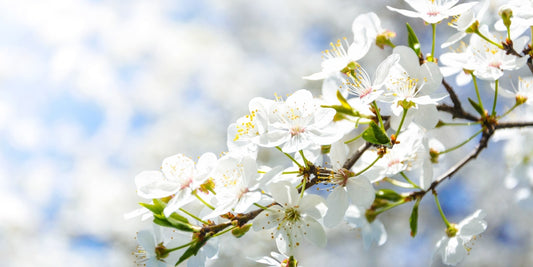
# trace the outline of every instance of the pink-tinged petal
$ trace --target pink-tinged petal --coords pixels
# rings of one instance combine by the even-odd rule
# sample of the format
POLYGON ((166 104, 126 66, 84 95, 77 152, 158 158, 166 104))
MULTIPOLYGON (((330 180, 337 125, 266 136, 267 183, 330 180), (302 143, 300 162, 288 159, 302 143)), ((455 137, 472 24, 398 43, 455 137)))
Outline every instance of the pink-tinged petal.
POLYGON ((386 7, 389 9, 389 10, 397 12, 405 16, 410 17, 417 18, 421 17, 421 14, 413 11, 401 9, 394 8, 389 6, 386 7))
POLYGON ((338 186, 328 195, 327 202, 328 209, 324 219, 324 225, 330 228, 336 226, 343 218, 345 214, 349 204, 347 195, 344 187, 338 186))
POLYGON ((461 242, 460 243, 457 237, 452 237, 454 238, 450 238, 445 248, 444 249, 443 262, 446 264, 452 265, 456 265, 458 263, 463 260, 466 255, 466 250, 461 242))
POLYGON ((303 233, 306 239, 312 243, 318 246, 323 247, 326 245, 326 235, 323 226, 314 219, 309 217, 305 217, 304 220, 304 225, 302 226, 303 230, 303 233))
POLYGON ((135 177, 135 181, 137 189, 137 194, 141 197, 148 199, 167 197, 173 194, 179 190, 181 185, 178 182, 174 181, 167 180, 164 176, 160 171, 143 171, 135 177))
POLYGON ((367 208, 372 204, 375 198, 375 191, 371 183, 366 177, 362 176, 355 177, 349 178, 346 184, 347 195, 348 195, 352 203, 358 207, 367 208))

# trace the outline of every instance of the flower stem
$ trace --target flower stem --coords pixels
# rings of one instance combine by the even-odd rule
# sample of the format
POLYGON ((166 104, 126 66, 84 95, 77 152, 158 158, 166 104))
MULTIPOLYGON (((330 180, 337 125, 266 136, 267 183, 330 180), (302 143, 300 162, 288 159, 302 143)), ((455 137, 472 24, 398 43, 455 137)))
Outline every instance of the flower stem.
POLYGON ((174 248, 168 249, 164 250, 169 253, 175 251, 189 246, 193 244, 195 242, 194 240, 188 243, 174 248))
POLYGON ((310 167, 309 166, 308 161, 305 156, 303 152, 303 150, 299 150, 300 155, 301 155, 304 162, 306 168, 310 167))
POLYGON ((216 237, 224 234, 236 228, 236 226, 233 226, 229 228, 217 233, 214 235, 212 236, 215 237, 216 237))
POLYGON ((473 33, 475 33, 483 39, 488 42, 494 45, 503 50, 504 48, 502 44, 499 44, 491 40, 484 35, 478 30, 477 30, 473 33))
POLYGON ((284 154, 300 168, 302 168, 302 165, 298 162, 290 155, 287 153, 283 152, 283 150, 278 146, 276 146, 277 149, 284 154))
POLYGON ((447 153, 457 149, 464 145, 470 141, 478 135, 483 132, 483 128, 482 128, 473 135, 463 142, 453 147, 443 151, 439 152, 439 155, 447 153))
POLYGON ((404 107, 403 110, 402 117, 399 125, 396 132, 395 137, 398 138, 400 132, 404 122, 408 109, 404 107))
POLYGON ((437 195, 438 194, 434 191, 433 190, 433 194, 435 198, 435 201, 441 216, 447 228, 450 228, 450 224, 445 215, 444 214, 439 201, 437 195))
POLYGON ((436 24, 432 23, 434 24, 431 24, 432 28, 432 45, 431 56, 432 60, 434 59, 435 51, 436 35, 436 24))
POLYGON ((216 209, 215 208, 201 198, 196 192, 197 191, 193 191, 193 193, 192 194, 205 205, 212 210, 216 209))
POLYGON ((350 143, 357 140, 358 139, 365 133, 363 131, 362 133, 351 139, 344 142, 346 144, 350 143))
POLYGON ((381 157, 382 156, 378 156, 371 164, 364 169, 354 175, 354 176, 358 176, 365 172, 366 171, 376 163, 381 157))
POLYGON ((187 211, 182 208, 179 208, 179 210, 183 212, 193 218, 202 223, 208 225, 206 224, 210 224, 208 222, 204 221, 198 217, 187 211))
MULTIPOLYGON (((473 73, 471 74, 473 81, 476 92, 477 97, 479 104, 479 105, 483 111, 485 110, 481 99, 478 87, 476 76, 473 73)), ((485 115, 483 112, 482 117, 485 117, 485 115)))
POLYGON ((378 118, 380 125, 381 128, 384 132, 385 130, 385 129, 382 118, 380 114, 379 109, 375 100, 374 102, 373 100, 372 105, 378 118))
POLYGON ((499 118, 505 117, 507 115, 511 112, 517 107, 521 105, 516 103, 514 103, 516 104, 512 106, 514 107, 512 107, 507 111, 503 114, 498 117, 499 118))
POLYGON ((493 105, 492 109, 491 116, 495 116, 496 114, 496 107, 498 94, 499 80, 496 80, 495 83, 495 92, 493 105))
POLYGON ((404 172, 402 172, 404 171, 400 172, 400 175, 410 184, 415 188, 423 190, 421 189, 423 188, 421 188, 406 176, 404 172))
POLYGON ((440 127, 445 126, 469 126, 474 125, 481 124, 481 122, 467 122, 461 123, 445 122, 441 122, 440 125, 440 127))

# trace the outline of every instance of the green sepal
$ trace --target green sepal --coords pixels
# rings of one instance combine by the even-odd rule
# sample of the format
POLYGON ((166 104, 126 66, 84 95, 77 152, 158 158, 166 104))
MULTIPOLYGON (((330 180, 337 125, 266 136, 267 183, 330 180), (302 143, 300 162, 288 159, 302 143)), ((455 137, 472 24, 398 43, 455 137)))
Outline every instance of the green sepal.
POLYGON ((332 108, 337 112, 335 116, 337 121, 346 118, 342 115, 344 114, 356 117, 361 115, 357 112, 354 112, 353 108, 351 106, 347 101, 342 95, 338 89, 337 91, 337 97, 341 105, 330 105, 332 106, 323 105, 320 107, 327 108, 332 108))
POLYGON ((413 207, 409 220, 410 226, 410 231, 411 229, 410 235, 413 237, 415 237, 417 233, 417 229, 418 213, 418 209, 421 198, 418 198, 413 207))
POLYGON ((239 238, 243 236, 248 232, 252 225, 253 224, 247 224, 241 227, 237 227, 235 228, 231 231, 234 237, 239 238))
POLYGON ((191 257, 196 255, 201 248, 202 247, 205 245, 209 238, 208 237, 204 237, 198 240, 189 247, 182 255, 176 263, 175 266, 179 265, 181 263, 191 257))
POLYGON ((368 128, 363 132, 362 136, 364 140, 373 144, 377 144, 381 145, 390 144, 390 140, 385 131, 378 126, 375 122, 371 121, 368 128))
POLYGON ((484 116, 484 112, 485 113, 483 109, 482 109, 480 105, 470 98, 468 98, 468 100, 474 109, 482 116, 484 116))
POLYGON ((170 215, 172 216, 166 218, 168 222, 172 225, 173 228, 183 231, 188 232, 194 232, 196 229, 191 226, 186 218, 174 212, 170 215))
POLYGON ((165 208, 155 204, 141 203, 140 203, 138 204, 145 208, 151 211, 152 213, 157 214, 161 214, 165 208))
POLYGON ((408 23, 406 23, 406 27, 408 32, 408 46, 413 49, 417 56, 419 57, 422 55, 421 50, 421 46, 419 41, 414 31, 408 23))
POLYGON ((289 258, 287 263, 287 267, 297 267, 298 263, 298 261, 294 258, 295 257, 291 255, 289 258))
POLYGON ((403 197, 392 189, 381 189, 376 192, 376 198, 384 199, 387 200, 391 201, 396 202, 402 199, 403 199, 403 197))
POLYGON ((162 219, 155 217, 154 216, 153 222, 158 225, 165 227, 173 227, 172 224, 169 223, 166 219, 162 219))

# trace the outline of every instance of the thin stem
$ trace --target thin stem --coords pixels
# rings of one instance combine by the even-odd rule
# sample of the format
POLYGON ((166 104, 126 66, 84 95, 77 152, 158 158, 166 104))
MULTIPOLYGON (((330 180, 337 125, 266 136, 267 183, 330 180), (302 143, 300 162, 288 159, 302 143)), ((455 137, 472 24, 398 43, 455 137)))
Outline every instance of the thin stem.
POLYGON ((388 182, 393 185, 404 188, 413 188, 415 187, 411 184, 399 181, 395 179, 388 177, 383 178, 383 180, 387 182, 388 182))
POLYGON ((399 173, 401 174, 400 175, 410 184, 415 188, 423 190, 421 189, 423 188, 421 188, 416 184, 413 182, 407 177, 403 171, 399 173))
POLYGON ((362 133, 351 139, 344 142, 346 144, 350 143, 357 140, 358 139, 365 133, 363 131, 362 133))
POLYGON ((204 221, 198 217, 183 209, 184 208, 179 208, 179 210, 183 212, 193 218, 202 223, 208 225, 206 224, 210 224, 208 222, 204 221))
MULTIPOLYGON (((481 98, 479 92, 476 76, 472 73, 471 75, 472 77, 475 89, 478 100, 478 102, 482 110, 485 111, 481 98)), ((485 117, 485 115, 483 112, 482 117, 485 117)))
POLYGON ((444 122, 440 122, 439 125, 440 127, 445 126, 469 126, 481 124, 481 122, 479 121, 477 122, 466 122, 462 123, 444 122))
POLYGON ((530 37, 531 40, 530 45, 533 49, 533 26, 530 26, 530 30, 531 38, 530 37))
POLYGON ((499 118, 501 118, 507 115, 511 112, 517 107, 521 105, 516 103, 511 108, 503 114, 498 117, 499 118))
POLYGON ((215 237, 216 237, 224 234, 236 228, 236 226, 232 226, 234 227, 231 227, 222 231, 219 232, 212 236, 215 237))
POLYGON ((484 128, 483 128, 479 130, 473 135, 463 142, 453 147, 443 151, 439 152, 439 155, 447 153, 457 149, 464 145, 470 141, 478 135, 483 132, 484 128))
POLYGON ((166 251, 164 252, 169 252, 167 253, 173 252, 180 249, 187 247, 193 244, 195 242, 194 240, 188 243, 174 248, 164 250, 166 251))
POLYGON ((406 203, 406 201, 407 200, 403 199, 390 205, 385 207, 385 208, 378 210, 376 210, 375 214, 376 216, 390 209, 400 205, 406 203))
POLYGON ((356 176, 360 175, 366 171, 376 163, 381 157, 382 156, 378 156, 371 164, 364 169, 354 175, 355 176, 356 176))
POLYGON ((215 208, 205 201, 198 195, 196 191, 192 191, 194 192, 192 194, 205 205, 212 210, 216 209, 215 208))
POLYGON ((252 204, 264 210, 267 210, 268 208, 257 203, 254 203, 252 204))
POLYGON ((476 30, 475 33, 483 39, 488 42, 494 45, 503 50, 504 48, 502 44, 499 44, 491 40, 485 36, 478 30, 476 30))
POLYGON ((496 80, 495 83, 495 92, 493 105, 492 109, 491 116, 495 116, 496 114, 496 107, 498 94, 499 80, 496 80))
POLYGON ((287 153, 283 152, 281 148, 278 146, 276 146, 277 149, 284 154, 300 168, 302 168, 302 165, 298 162, 290 155, 287 153))
POLYGON ((432 43, 431 58, 434 59, 435 51, 436 35, 436 24, 431 24, 432 28, 432 43))
POLYGON ((404 107, 403 110, 402 117, 399 125, 396 132, 395 137, 398 138, 400 132, 404 122, 408 109, 404 107))
POLYGON ((433 190, 433 194, 435 198, 435 201, 441 216, 447 228, 450 228, 450 224, 445 215, 444 214, 439 201, 437 195, 438 194, 434 191, 433 190))
POLYGON ((308 161, 305 156, 303 152, 303 150, 299 150, 300 155, 301 155, 304 162, 306 168, 310 167, 309 166, 308 161))
POLYGON ((286 171, 284 172, 280 173, 282 174, 297 174, 300 172, 298 171, 286 171))
POLYGON ((385 129, 383 121, 379 111, 379 109, 375 100, 374 102, 373 100, 372 104, 373 106, 379 121, 380 125, 380 127, 381 127, 384 132, 385 130, 385 129))

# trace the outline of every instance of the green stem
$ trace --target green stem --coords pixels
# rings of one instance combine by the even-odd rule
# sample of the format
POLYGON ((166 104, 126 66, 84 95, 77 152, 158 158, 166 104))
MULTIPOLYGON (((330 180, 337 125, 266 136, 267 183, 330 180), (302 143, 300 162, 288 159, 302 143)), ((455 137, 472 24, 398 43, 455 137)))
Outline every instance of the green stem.
POLYGON ((375 214, 376 216, 390 209, 400 205, 406 203, 405 199, 403 199, 390 205, 385 207, 385 208, 378 210, 375 211, 375 214))
POLYGON ((433 194, 435 198, 436 204, 440 213, 441 216, 447 228, 450 228, 450 224, 449 222, 445 216, 442 209, 436 193, 434 190, 433 194))
POLYGON ((423 188, 421 188, 416 184, 409 179, 405 174, 403 171, 399 173, 401 174, 401 176, 410 184, 415 188, 423 190, 421 189, 423 188))
POLYGON ((280 173, 282 174, 297 174, 301 172, 298 171, 287 171, 285 172, 280 173))
POLYGON ((216 209, 215 208, 205 201, 198 195, 196 191, 192 191, 194 192, 192 194, 205 205, 212 210, 216 209))
POLYGON ((309 166, 308 160, 306 158, 303 152, 303 150, 299 150, 299 152, 304 162, 306 168, 310 167, 309 166))
POLYGON ((372 104, 373 106, 379 121, 381 129, 384 131, 386 131, 384 126, 382 118, 380 114, 379 109, 375 100, 374 102, 373 100, 372 104))
POLYGON ((216 237, 224 234, 236 228, 236 226, 233 226, 229 228, 217 233, 214 235, 212 236, 215 237, 216 237))
POLYGON ((488 42, 494 45, 503 50, 504 48, 502 44, 499 44, 491 40, 485 36, 478 30, 477 30, 473 33, 475 33, 483 39, 488 42))
POLYGON ((364 130, 362 133, 351 139, 344 142, 346 144, 350 143, 357 140, 358 139, 364 134, 364 130))
POLYGON ((436 35, 436 24, 431 24, 432 28, 432 45, 431 56, 432 60, 434 59, 435 51, 436 35))
POLYGON ((513 107, 512 107, 507 111, 503 114, 498 117, 499 118, 501 118, 507 115, 511 112, 517 107, 521 105, 516 103, 515 103, 513 107))
POLYGON ((443 151, 439 152, 439 155, 447 153, 459 148, 464 145, 470 141, 478 135, 483 132, 483 128, 482 128, 473 135, 463 142, 453 147, 443 151))
POLYGON ((386 177, 382 179, 387 182, 388 182, 393 185, 404 188, 414 188, 412 184, 405 183, 389 177, 386 177))
POLYGON ((268 208, 257 203, 254 203, 252 204, 264 210, 267 210, 268 208))
POLYGON ((302 165, 295 160, 292 156, 287 153, 283 152, 281 148, 278 146, 276 146, 277 149, 284 154, 289 158, 300 168, 302 168, 302 165))
MULTIPOLYGON (((476 76, 472 73, 471 75, 473 80, 474 85, 477 97, 479 105, 483 111, 485 111, 480 95, 477 82, 476 76)), ((485 116, 484 112, 482 115, 483 119, 485 116)))
POLYGON ((439 127, 446 126, 469 126, 474 125, 481 124, 481 122, 471 122, 457 123, 449 122, 451 123, 445 122, 441 122, 439 127))
POLYGON ((382 156, 378 156, 371 164, 364 169, 354 175, 355 176, 356 176, 360 175, 366 171, 376 163, 381 157, 382 156))
POLYGON ((195 242, 194 240, 186 244, 182 245, 181 246, 169 249, 166 249, 166 252, 170 253, 175 251, 189 246, 193 244, 195 242))
POLYGON ((395 137, 398 138, 400 132, 404 122, 408 109, 404 107, 403 110, 402 117, 399 125, 396 132, 395 137))
POLYGON ((492 109, 491 116, 495 116, 496 114, 496 109, 498 93, 499 81, 500 80, 496 80, 495 83, 495 92, 493 105, 492 109))
POLYGON ((204 221, 198 217, 183 209, 184 208, 180 208, 178 209, 191 217, 204 224, 208 225, 209 223, 204 221))

